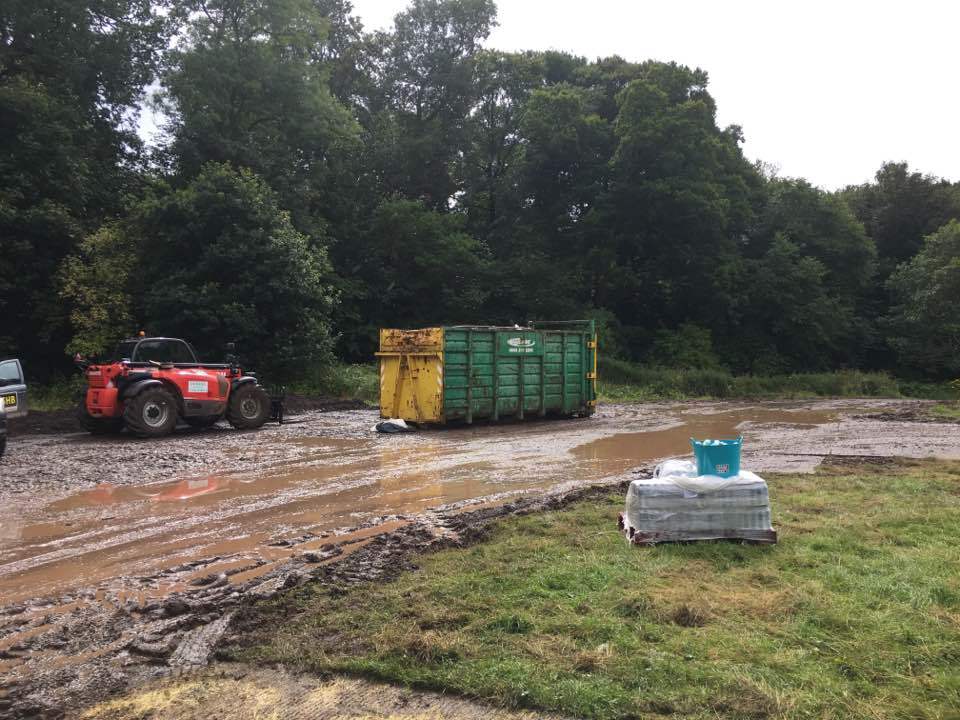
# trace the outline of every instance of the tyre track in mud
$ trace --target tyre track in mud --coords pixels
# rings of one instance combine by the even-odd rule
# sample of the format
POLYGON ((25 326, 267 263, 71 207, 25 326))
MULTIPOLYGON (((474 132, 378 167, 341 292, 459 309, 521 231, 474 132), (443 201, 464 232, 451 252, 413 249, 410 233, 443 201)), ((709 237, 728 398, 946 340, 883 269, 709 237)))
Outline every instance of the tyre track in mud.
POLYGON ((442 548, 465 545, 482 537, 487 524, 506 515, 554 509, 629 481, 626 477, 585 488, 565 489, 473 509, 469 503, 427 513, 416 519, 371 527, 366 538, 362 533, 322 546, 317 553, 304 552, 253 580, 234 587, 226 574, 202 576, 205 585, 169 595, 162 603, 119 603, 117 598, 104 599, 97 613, 92 605, 71 610, 58 621, 48 614, 28 616, 20 634, 42 630, 28 640, 34 653, 46 653, 53 649, 61 654, 56 662, 45 656, 21 666, 17 683, 9 688, 0 711, 10 717, 61 717, 135 685, 172 674, 177 675, 204 667, 220 643, 241 641, 248 623, 257 621, 250 604, 307 582, 321 582, 341 588, 360 582, 384 582, 415 566, 416 556, 442 548), (108 613, 105 609, 116 601, 115 609, 108 613))
MULTIPOLYGON (((158 451, 139 441, 119 437, 102 447, 119 456, 100 459, 95 480, 84 477, 91 465, 86 438, 76 436, 49 441, 59 465, 69 465, 71 481, 29 492, 9 492, 0 508, 0 596, 10 602, 106 582, 113 576, 151 576, 165 566, 213 555, 255 555, 302 528, 328 530, 359 525, 375 517, 413 512, 452 501, 536 489, 564 472, 565 450, 603 434, 602 424, 558 423, 485 429, 478 434, 466 430, 371 438, 372 412, 333 414, 257 434, 216 431, 205 436, 189 433, 156 443, 167 456, 187 456, 198 443, 208 454, 212 445, 219 454, 202 475, 189 459, 172 471, 141 459, 143 473, 129 472, 130 455, 158 451), (192 473, 179 480, 168 480, 177 471, 192 473), (544 428, 551 430, 545 453, 544 428)), ((26 463, 10 473, 14 490, 19 490, 17 473, 30 474, 26 463)))
MULTIPOLYGON (((278 473, 307 473, 290 482, 290 496, 268 483, 251 495, 202 494, 186 503, 217 499, 190 518, 191 528, 222 520, 218 532, 244 532, 250 528, 236 518, 263 514, 263 508, 278 508, 262 535, 216 548, 198 534, 176 553, 170 548, 145 553, 148 565, 129 563, 120 568, 141 569, 84 586, 82 571, 59 586, 69 591, 0 602, 0 673, 8 690, 0 699, 0 714, 20 716, 28 712, 55 717, 149 679, 202 666, 225 632, 243 633, 247 604, 307 581, 343 584, 389 578, 408 567, 418 552, 470 541, 491 520, 514 512, 534 512, 570 502, 597 485, 607 488, 629 480, 638 455, 657 457, 677 453, 677 440, 694 431, 742 425, 748 438, 750 466, 760 469, 810 469, 821 457, 799 449, 848 454, 960 455, 957 433, 933 428, 844 418, 843 413, 888 406, 892 403, 833 401, 758 408, 736 404, 700 403, 683 406, 696 412, 683 417, 677 405, 607 406, 593 420, 490 427, 375 438, 368 433, 375 416, 370 412, 330 414, 256 436, 219 430, 206 438, 190 435, 168 441, 180 452, 198 442, 230 437, 233 442, 217 448, 219 467, 247 479, 278 473), (306 514, 295 520, 297 502, 315 503, 327 487, 310 486, 308 474, 334 467, 330 482, 345 482, 342 469, 367 462, 349 492, 376 486, 382 495, 359 514, 347 508, 323 517, 306 514), (251 437, 259 437, 256 457, 249 446, 251 437), (642 437, 645 444, 639 455, 631 450, 642 437), (369 460, 388 451, 388 462, 369 460), (528 476, 516 477, 516 468, 531 470, 528 476), (409 494, 426 484, 430 492, 409 494)), ((52 504, 97 486, 88 478, 56 493, 52 504)), ((75 439, 79 449, 64 462, 78 466, 77 477, 85 477, 86 449, 75 439)), ((152 524, 183 540, 184 527, 161 520, 152 524)), ((343 502, 370 501, 377 493, 341 496, 343 502)), ((71 440, 50 439, 51 446, 69 449, 71 440)), ((113 477, 128 477, 125 468, 112 468, 113 477)), ((7 575, 6 580, 27 575, 22 568, 7 575)), ((145 487, 131 481, 117 488, 145 487)), ((153 467, 144 476, 155 479, 153 467)))

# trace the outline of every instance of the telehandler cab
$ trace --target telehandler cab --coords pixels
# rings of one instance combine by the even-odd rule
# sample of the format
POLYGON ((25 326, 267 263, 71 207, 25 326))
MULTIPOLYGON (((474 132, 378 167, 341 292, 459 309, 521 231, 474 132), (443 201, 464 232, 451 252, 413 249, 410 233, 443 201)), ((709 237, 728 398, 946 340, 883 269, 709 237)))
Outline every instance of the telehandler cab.
POLYGON ((232 355, 222 364, 199 362, 191 345, 182 339, 143 336, 122 341, 108 360, 89 363, 78 357, 77 361, 85 375, 88 384, 77 413, 82 424, 92 434, 103 434, 120 431, 124 427, 139 437, 158 437, 172 433, 179 419, 194 427, 209 427, 224 417, 236 429, 257 429, 279 409, 259 383, 254 374, 243 372, 232 355))

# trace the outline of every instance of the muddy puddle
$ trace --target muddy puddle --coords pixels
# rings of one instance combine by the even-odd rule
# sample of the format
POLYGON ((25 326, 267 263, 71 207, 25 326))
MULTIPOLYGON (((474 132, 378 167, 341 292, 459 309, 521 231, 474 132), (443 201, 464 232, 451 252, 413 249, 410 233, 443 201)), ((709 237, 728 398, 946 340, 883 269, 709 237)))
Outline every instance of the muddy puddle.
POLYGON ((720 412, 680 412, 675 415, 676 424, 664 429, 639 431, 613 434, 576 447, 572 450, 572 454, 582 461, 587 461, 604 474, 622 473, 642 463, 669 457, 691 454, 690 438, 733 438, 742 433, 749 436, 752 432, 747 428, 802 430, 837 422, 840 413, 834 411, 754 407, 720 412))
MULTIPOLYGON (((788 407, 737 407, 720 411, 708 407, 697 412, 659 409, 614 414, 604 411, 590 419, 476 427, 386 436, 368 434, 370 414, 358 413, 351 432, 334 437, 323 432, 267 440, 286 446, 285 459, 257 472, 221 472, 142 484, 103 483, 22 511, 13 506, 0 511, 0 605, 32 598, 65 595, 79 588, 102 587, 119 578, 138 578, 137 598, 162 596, 189 579, 151 580, 162 570, 201 558, 229 558, 232 564, 275 562, 288 558, 292 551, 277 541, 306 533, 318 536, 451 503, 532 491, 562 483, 595 481, 663 457, 689 454, 689 437, 729 437, 756 427, 810 428, 836 421, 837 411, 788 407)), ((258 455, 255 447, 247 447, 231 452, 240 461, 258 455)))

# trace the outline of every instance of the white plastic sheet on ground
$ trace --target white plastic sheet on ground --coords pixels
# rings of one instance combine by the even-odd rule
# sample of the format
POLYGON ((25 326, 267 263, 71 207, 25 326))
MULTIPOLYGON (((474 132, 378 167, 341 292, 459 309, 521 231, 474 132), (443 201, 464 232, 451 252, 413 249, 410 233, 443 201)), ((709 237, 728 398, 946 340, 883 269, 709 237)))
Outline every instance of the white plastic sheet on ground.
POLYGON ((373 431, 383 433, 391 433, 410 432, 415 429, 411 427, 402 419, 397 418, 379 421, 372 429, 373 431))
POLYGON ((633 481, 628 490, 624 516, 625 526, 646 537, 673 539, 719 537, 734 537, 740 535, 751 539, 758 532, 772 532, 767 484, 760 476, 748 471, 742 471, 737 475, 727 478, 712 476, 697 476, 695 463, 684 460, 667 460, 656 467, 653 478, 633 481))

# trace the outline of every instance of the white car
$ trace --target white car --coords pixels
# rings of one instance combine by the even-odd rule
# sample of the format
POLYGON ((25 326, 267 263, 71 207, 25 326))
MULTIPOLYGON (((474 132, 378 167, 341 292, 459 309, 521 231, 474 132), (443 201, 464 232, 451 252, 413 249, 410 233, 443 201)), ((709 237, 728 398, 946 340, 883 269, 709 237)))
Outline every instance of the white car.
POLYGON ((7 437, 7 424, 5 407, 3 402, 0 402, 0 458, 4 455, 6 447, 7 437))
POLYGON ((4 407, 8 418, 21 417, 27 415, 27 388, 21 363, 18 359, 12 358, 0 359, 0 402, 4 407))

